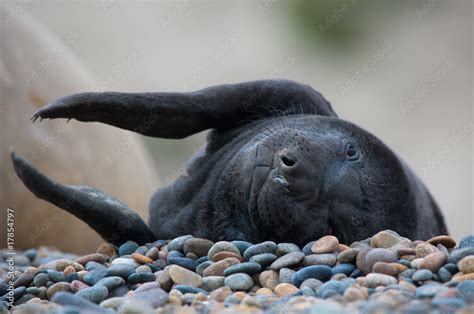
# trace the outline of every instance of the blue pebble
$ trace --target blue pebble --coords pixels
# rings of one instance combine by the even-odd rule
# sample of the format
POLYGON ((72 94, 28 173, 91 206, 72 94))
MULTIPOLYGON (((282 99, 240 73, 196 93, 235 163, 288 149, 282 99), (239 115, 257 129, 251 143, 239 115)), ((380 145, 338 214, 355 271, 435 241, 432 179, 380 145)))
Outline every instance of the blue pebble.
POLYGON ((252 256, 265 253, 275 254, 277 246, 275 242, 269 241, 268 241, 257 244, 251 246, 246 249, 243 255, 243 258, 247 261, 249 261, 252 256))
POLYGON ((474 280, 467 280, 465 281, 460 283, 457 287, 459 294, 466 302, 470 303, 474 303, 474 280))
POLYGON ((37 273, 34 278, 33 280, 33 284, 37 287, 46 286, 46 285, 50 280, 49 275, 46 273, 37 273))
POLYGON ((100 307, 84 298, 72 294, 68 292, 64 292, 60 291, 60 292, 55 293, 51 301, 61 305, 65 307, 58 313, 68 313, 68 314, 85 312, 86 313, 99 313, 110 314, 111 310, 100 307))
POLYGON ((331 276, 332 272, 330 267, 322 265, 315 265, 313 266, 308 266, 301 269, 296 272, 293 278, 293 284, 298 287, 300 286, 303 281, 310 278, 314 278, 319 280, 324 281, 331 276))
POLYGON ((192 271, 195 272, 197 267, 199 264, 195 261, 189 258, 181 257, 171 257, 173 258, 168 258, 168 264, 171 265, 177 265, 192 271))
POLYGON ((422 286, 421 286, 416 289, 416 294, 415 294, 417 298, 432 297, 433 297, 438 293, 447 290, 448 288, 440 284, 430 284, 422 286))
POLYGON ((342 263, 332 267, 332 275, 334 275, 340 273, 344 274, 348 276, 354 271, 355 267, 353 264, 347 263, 342 263))
POLYGON ((75 280, 79 280, 79 275, 75 272, 70 274, 65 277, 65 281, 66 281, 70 283, 75 280))
POLYGON ((194 286, 182 285, 177 285, 173 287, 173 288, 178 290, 184 294, 187 293, 192 293, 196 294, 200 292, 206 295, 208 295, 208 292, 205 290, 200 288, 192 287, 194 286))
POLYGON ((95 286, 88 288, 83 289, 76 293, 75 295, 79 296, 88 300, 89 301, 97 304, 101 302, 106 298, 108 294, 108 290, 105 286, 99 285, 100 286, 95 286))
POLYGON ((119 247, 118 252, 119 256, 128 255, 130 255, 136 251, 136 248, 137 250, 139 246, 136 242, 132 241, 127 241, 119 247))
POLYGON ((158 249, 165 245, 166 243, 166 241, 164 240, 158 240, 150 244, 149 248, 154 247, 158 248, 158 249))
POLYGON ((446 264, 442 267, 445 268, 447 270, 453 275, 457 273, 459 271, 457 265, 453 263, 450 263, 446 264))
POLYGON ((318 288, 316 292, 316 296, 325 299, 335 295, 343 295, 345 290, 346 290, 347 286, 346 286, 340 282, 335 280, 332 280, 325 283, 320 287, 318 288))
MULTIPOLYGON (((16 287, 18 288, 13 289, 13 296, 14 300, 17 300, 25 293, 26 287, 22 286, 20 287, 16 287)), ((9 301, 9 293, 7 293, 3 295, 1 299, 3 301, 9 301)))
POLYGON ((164 268, 160 267, 157 265, 153 263, 148 263, 144 265, 148 266, 151 270, 152 272, 156 272, 163 269, 164 268))
POLYGON ((175 251, 183 252, 184 244, 187 240, 193 238, 193 236, 189 235, 184 235, 186 236, 181 236, 176 238, 172 240, 168 243, 168 252, 175 251))
POLYGON ((224 276, 228 276, 235 273, 245 273, 251 275, 255 274, 260 273, 260 272, 262 268, 260 264, 255 262, 243 262, 245 263, 241 263, 233 265, 224 270, 224 276))
POLYGON ((468 235, 462 238, 459 244, 459 248, 473 248, 474 246, 474 234, 470 234, 472 235, 468 235))
POLYGON ((93 285, 103 278, 107 276, 108 271, 107 269, 103 270, 104 269, 98 269, 90 271, 88 273, 84 275, 83 280, 83 281, 89 285, 93 285))
POLYGON ((211 265, 214 264, 210 261, 206 261, 200 264, 196 267, 196 273, 202 276, 205 269, 211 265))
POLYGON ((450 263, 456 264, 463 258, 470 255, 474 255, 474 247, 464 247, 466 248, 461 248, 451 251, 447 259, 447 262, 450 263))
POLYGON ((463 307, 467 304, 466 303, 462 298, 458 297, 452 297, 448 298, 434 298, 432 301, 432 305, 436 307, 440 310, 440 313, 455 313, 457 309, 463 307))
POLYGON ((85 266, 85 268, 87 271, 91 271, 97 269, 107 269, 107 267, 102 264, 98 263, 94 261, 89 261, 85 266))
POLYGON ((312 241, 308 243, 303 247, 302 252, 306 255, 308 255, 312 254, 311 248, 316 241, 312 241))
POLYGON ((363 273, 361 272, 362 271, 356 268, 350 275, 349 277, 352 278, 357 278, 363 276, 363 273))
POLYGON ((196 263, 200 264, 204 262, 208 261, 208 256, 203 256, 195 260, 196 262, 196 263))
POLYGON ((169 259, 172 258, 184 258, 185 256, 184 254, 178 251, 170 251, 167 256, 167 261, 169 264, 169 259))
POLYGON ((9 286, 8 284, 4 282, 0 282, 0 296, 5 295, 3 294, 7 293, 9 286))
POLYGON ((116 276, 117 276, 121 277, 125 279, 133 273, 137 272, 136 271, 134 267, 128 264, 118 263, 120 264, 112 264, 111 267, 106 270, 105 277, 116 276))
POLYGON ((441 267, 438 272, 438 276, 441 282, 447 282, 451 280, 452 279, 452 275, 445 267, 441 267))
POLYGON ((61 272, 54 270, 51 269, 47 271, 49 277, 52 281, 56 283, 58 282, 62 282, 66 280, 65 276, 63 272, 61 272))
POLYGON ((399 277, 408 278, 410 278, 411 279, 413 275, 416 271, 416 269, 410 269, 412 268, 408 269, 404 271, 399 274, 399 277))
POLYGON ((141 272, 139 273, 135 273, 130 275, 127 279, 127 281, 131 284, 143 283, 148 282, 154 281, 156 280, 156 276, 153 273, 149 272, 141 272))
POLYGON ((36 257, 37 253, 37 250, 35 249, 29 249, 27 251, 26 249, 23 253, 32 263, 36 257))
POLYGON ((396 262, 398 263, 408 267, 409 268, 411 268, 411 261, 410 261, 406 259, 400 259, 396 262))
POLYGON ((414 273, 413 272, 412 279, 415 281, 422 281, 431 280, 433 276, 433 274, 430 270, 426 269, 423 269, 419 270, 414 273))
POLYGON ((236 240, 238 241, 234 241, 230 242, 233 243, 238 249, 241 255, 243 255, 246 249, 252 246, 254 244, 250 243, 251 242, 236 240))
POLYGON ((146 254, 148 250, 149 249, 145 246, 142 246, 138 247, 135 251, 135 252, 140 254, 142 255, 146 255, 146 254))
POLYGON ((99 286, 100 285, 104 286, 110 291, 122 285, 125 285, 126 282, 125 281, 122 277, 114 276, 110 276, 112 277, 106 277, 98 281, 95 285, 95 286, 99 286))
POLYGON ((260 264, 263 268, 270 265, 271 264, 277 259, 277 256, 273 254, 269 253, 264 253, 260 254, 254 255, 250 257, 249 262, 252 262, 260 264))

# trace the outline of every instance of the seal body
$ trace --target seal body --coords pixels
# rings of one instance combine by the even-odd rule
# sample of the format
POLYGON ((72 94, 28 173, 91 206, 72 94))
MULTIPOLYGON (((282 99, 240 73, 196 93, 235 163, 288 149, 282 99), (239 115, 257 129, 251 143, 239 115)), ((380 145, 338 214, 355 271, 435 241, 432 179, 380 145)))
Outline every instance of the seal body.
POLYGON ((328 234, 336 235, 344 244, 367 238, 380 230, 391 229, 408 238, 422 240, 447 232, 440 210, 424 185, 410 169, 383 143, 373 135, 352 123, 339 119, 328 101, 319 93, 309 86, 286 80, 264 80, 237 84, 222 85, 188 93, 84 93, 64 97, 40 109, 31 119, 71 118, 86 122, 102 122, 149 136, 179 139, 210 128, 207 143, 191 160, 187 172, 173 183, 160 189, 152 196, 150 204, 150 219, 147 226, 135 212, 117 199, 93 188, 62 185, 48 178, 22 158, 12 153, 15 170, 22 181, 35 195, 64 209, 83 220, 109 242, 120 244, 129 239, 142 243, 188 234, 214 240, 244 240, 258 242, 269 240, 302 244, 328 234))

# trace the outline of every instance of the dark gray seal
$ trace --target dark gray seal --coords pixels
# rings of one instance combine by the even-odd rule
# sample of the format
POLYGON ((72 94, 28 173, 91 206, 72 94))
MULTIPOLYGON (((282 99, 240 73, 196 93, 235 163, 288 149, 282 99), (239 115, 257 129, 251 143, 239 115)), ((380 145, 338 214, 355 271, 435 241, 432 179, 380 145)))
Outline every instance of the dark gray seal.
POLYGON ((352 123, 339 119, 332 109, 330 103, 309 86, 285 80, 264 80, 231 85, 223 85, 188 93, 85 93, 64 97, 40 109, 31 119, 60 118, 102 122, 149 136, 168 138, 182 138, 210 128, 206 145, 190 161, 187 172, 173 183, 158 190, 151 199, 149 228, 137 214, 115 198, 90 187, 67 186, 52 181, 12 151, 12 157, 17 174, 28 188, 37 196, 48 201, 82 219, 108 241, 117 244, 131 239, 141 243, 188 234, 214 240, 282 241, 302 244, 328 234, 333 234, 346 244, 366 238, 381 230, 391 229, 410 239, 425 239, 447 232, 441 212, 425 186, 403 161, 382 142, 373 135, 352 123))

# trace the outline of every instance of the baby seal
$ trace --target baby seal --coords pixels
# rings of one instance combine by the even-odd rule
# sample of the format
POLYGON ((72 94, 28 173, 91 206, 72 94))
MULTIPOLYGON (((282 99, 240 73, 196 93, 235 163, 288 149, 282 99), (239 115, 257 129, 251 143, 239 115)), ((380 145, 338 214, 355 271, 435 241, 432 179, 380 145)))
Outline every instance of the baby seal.
POLYGON ((11 152, 16 173, 27 187, 38 197, 48 201, 82 219, 106 240, 117 245, 129 239, 142 243, 188 234, 214 240, 245 240, 256 243, 268 240, 303 244, 328 234, 336 235, 341 242, 349 243, 366 238, 381 230, 391 229, 410 239, 425 239, 447 232, 442 214, 426 187, 402 160, 375 136, 354 124, 338 118, 328 101, 319 93, 309 86, 286 80, 263 80, 245 83, 216 86, 189 93, 83 93, 64 97, 42 108, 33 116, 32 120, 60 118, 74 119, 86 122, 97 121, 133 131, 148 136, 179 139, 210 128, 206 145, 190 159, 186 174, 171 184, 160 189, 152 196, 149 207, 150 217, 148 227, 135 212, 117 199, 91 187, 62 185, 46 177, 25 160, 11 152))

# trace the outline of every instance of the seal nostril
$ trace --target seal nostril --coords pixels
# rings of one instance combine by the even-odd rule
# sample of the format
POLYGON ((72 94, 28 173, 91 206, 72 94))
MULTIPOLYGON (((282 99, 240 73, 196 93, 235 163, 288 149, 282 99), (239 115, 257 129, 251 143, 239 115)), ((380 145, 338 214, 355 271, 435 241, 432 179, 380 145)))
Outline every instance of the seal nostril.
POLYGON ((281 160, 285 166, 289 167, 293 167, 296 163, 296 160, 290 158, 286 156, 280 156, 281 160))

